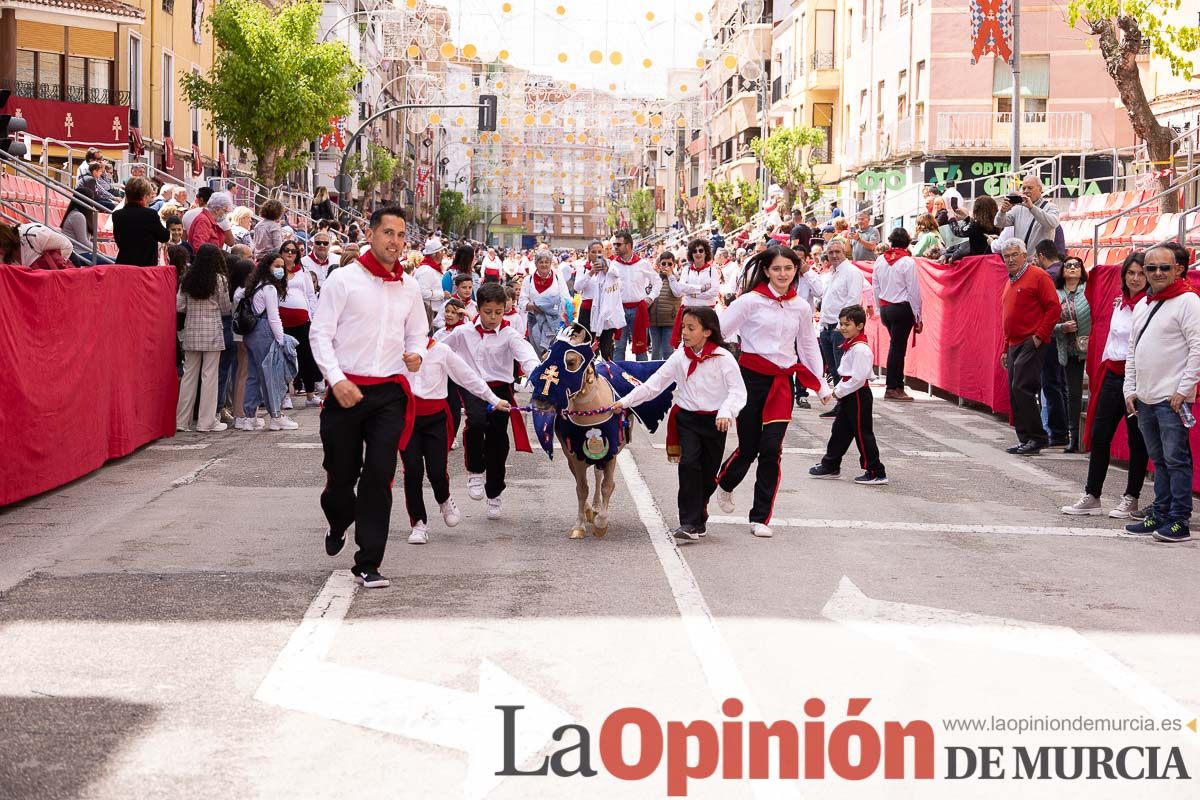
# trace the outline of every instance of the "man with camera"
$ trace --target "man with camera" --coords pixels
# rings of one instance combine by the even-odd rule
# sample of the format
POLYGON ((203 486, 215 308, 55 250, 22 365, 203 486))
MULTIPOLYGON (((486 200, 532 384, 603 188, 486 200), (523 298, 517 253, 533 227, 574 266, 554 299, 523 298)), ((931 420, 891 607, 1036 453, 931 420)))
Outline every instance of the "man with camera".
POLYGON ((1037 244, 1043 240, 1049 240, 1056 243, 1060 252, 1064 250, 1063 243, 1055 238, 1060 225, 1058 207, 1045 196, 1042 183, 1036 175, 1029 175, 1023 180, 1020 192, 1013 192, 1000 199, 998 212, 995 218, 995 226, 1002 231, 998 244, 1002 245, 1007 239, 1018 238, 1024 243, 1026 252, 1032 252, 1037 244))

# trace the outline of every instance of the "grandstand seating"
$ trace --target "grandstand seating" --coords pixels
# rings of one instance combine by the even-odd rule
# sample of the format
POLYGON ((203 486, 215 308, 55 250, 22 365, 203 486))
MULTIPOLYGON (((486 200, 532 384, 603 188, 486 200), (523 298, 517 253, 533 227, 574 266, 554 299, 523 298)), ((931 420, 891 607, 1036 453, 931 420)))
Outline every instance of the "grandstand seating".
MULTIPOLYGON (((37 222, 58 229, 69 202, 69 197, 54 191, 47 192, 45 187, 32 179, 0 170, 0 219, 10 219, 20 223, 37 222)), ((96 245, 100 252, 110 257, 115 257, 117 249, 112 237, 110 214, 97 214, 96 226, 98 233, 96 245)))

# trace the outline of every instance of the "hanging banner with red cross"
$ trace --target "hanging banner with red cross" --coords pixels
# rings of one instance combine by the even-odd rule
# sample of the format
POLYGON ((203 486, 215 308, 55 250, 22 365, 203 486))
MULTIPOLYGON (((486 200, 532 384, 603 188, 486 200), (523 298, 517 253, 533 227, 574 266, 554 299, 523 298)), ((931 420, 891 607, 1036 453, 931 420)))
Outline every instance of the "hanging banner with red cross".
POLYGON ((971 64, 976 64, 984 54, 994 54, 1011 64, 1012 56, 1012 38, 1013 30, 1010 0, 972 0, 970 10, 972 49, 971 64))
POLYGON ((335 117, 330 119, 330 129, 326 134, 322 135, 319 141, 319 146, 322 151, 328 150, 332 146, 339 150, 344 150, 345 146, 344 141, 345 118, 341 117, 335 117))

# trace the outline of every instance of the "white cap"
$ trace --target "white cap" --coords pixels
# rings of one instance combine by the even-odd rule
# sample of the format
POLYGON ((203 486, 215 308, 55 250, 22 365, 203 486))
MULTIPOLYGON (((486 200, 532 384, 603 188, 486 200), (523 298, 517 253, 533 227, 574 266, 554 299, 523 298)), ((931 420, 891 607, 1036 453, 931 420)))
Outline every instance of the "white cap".
POLYGON ((436 236, 430 236, 426 241, 421 255, 432 255, 444 249, 441 240, 436 236))

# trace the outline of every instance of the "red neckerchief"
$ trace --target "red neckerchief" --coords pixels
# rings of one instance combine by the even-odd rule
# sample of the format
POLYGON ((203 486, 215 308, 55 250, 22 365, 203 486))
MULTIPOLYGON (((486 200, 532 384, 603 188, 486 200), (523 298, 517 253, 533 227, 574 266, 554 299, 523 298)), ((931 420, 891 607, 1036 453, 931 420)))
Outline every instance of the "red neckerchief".
POLYGON ((554 277, 553 272, 544 278, 544 279, 535 272, 533 276, 533 286, 538 293, 542 293, 548 290, 553 285, 554 277))
POLYGON ((1146 296, 1146 291, 1144 290, 1139 292, 1131 297, 1127 297, 1122 293, 1119 304, 1121 308, 1127 308, 1132 309, 1140 300, 1146 296))
POLYGON ((293 268, 287 269, 288 276, 296 273, 300 272, 303 267, 299 260, 298 260, 293 263, 293 268))
POLYGON ((859 342, 868 343, 867 337, 865 333, 861 333, 852 339, 844 342, 841 346, 842 351, 847 351, 854 345, 859 342))
MULTIPOLYGON (((453 324, 447 324, 445 327, 446 330, 452 330, 466 323, 464 320, 460 318, 459 321, 453 324)), ((463 312, 465 315, 465 310, 463 312)))
POLYGON ((390 272, 383 267, 381 263, 377 260, 370 249, 368 249, 358 257, 359 263, 371 274, 382 279, 384 282, 403 282, 404 278, 404 272, 397 261, 394 270, 390 272))
POLYGON ((476 323, 475 328, 480 335, 483 336, 490 334, 495 334, 507 327, 511 324, 506 320, 502 320, 499 326, 495 329, 485 329, 481 323, 476 323))
POLYGON ((511 317, 509 316, 515 317, 519 315, 518 309, 514 306, 514 308, 509 311, 505 312, 504 317, 511 317))
POLYGON ((1176 280, 1159 292, 1154 293, 1149 296, 1150 301, 1164 301, 1185 294, 1195 292, 1186 278, 1177 278, 1176 280))
POLYGON ((694 272, 702 272, 708 270, 711 265, 707 263, 702 267, 696 267, 694 262, 689 262, 689 269, 694 272))
POLYGON ((703 346, 700 353, 696 354, 691 347, 685 346, 682 348, 689 362, 687 374, 690 377, 700 363, 716 356, 715 351, 719 348, 716 344, 710 341, 706 341, 703 346))
POLYGON ((443 274, 443 268, 440 260, 435 258, 431 255, 427 255, 423 257, 421 264, 430 266, 440 274, 443 274))
POLYGON ((632 260, 627 261, 623 260, 619 257, 612 258, 619 263, 625 265, 630 265, 635 263, 641 260, 640 257, 635 254, 632 260))
POLYGON ((761 295, 773 301, 778 302, 781 306, 786 302, 796 297, 797 293, 795 286, 790 287, 787 293, 782 296, 776 296, 773 289, 770 287, 769 282, 763 282, 754 286, 751 291, 761 295))
POLYGON ((313 263, 322 266, 326 266, 329 262, 329 258, 322 260, 318 260, 312 252, 308 256, 313 263))
POLYGON ((911 257, 911 252, 906 248, 891 248, 883 252, 883 256, 889 265, 893 265, 899 260, 904 257, 911 257))

